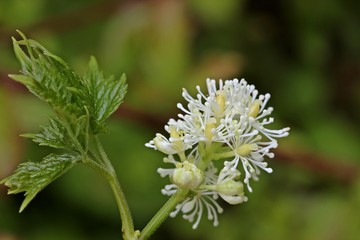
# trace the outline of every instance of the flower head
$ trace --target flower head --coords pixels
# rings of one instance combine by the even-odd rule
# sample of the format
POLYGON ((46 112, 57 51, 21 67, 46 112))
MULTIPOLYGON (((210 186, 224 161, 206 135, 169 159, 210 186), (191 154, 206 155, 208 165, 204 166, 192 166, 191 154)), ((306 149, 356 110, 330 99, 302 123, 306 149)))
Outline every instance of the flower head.
POLYGON ((245 194, 244 183, 251 193, 250 179, 257 180, 262 170, 271 174, 272 170, 265 161, 265 157, 274 158, 272 150, 278 146, 277 139, 288 135, 289 128, 274 130, 267 127, 275 120, 270 115, 274 108, 266 106, 271 94, 260 95, 253 85, 249 85, 244 79, 240 80, 235 79, 224 81, 220 80, 217 85, 215 80, 207 79, 207 93, 202 92, 199 86, 197 86, 197 95, 193 98, 184 88, 182 95, 187 102, 186 106, 180 104, 176 105, 183 113, 178 115, 179 119, 170 119, 165 129, 169 134, 168 138, 159 134, 146 145, 168 155, 163 162, 174 164, 173 168, 165 169, 161 168, 157 171, 163 176, 169 176, 173 183, 165 186, 162 192, 167 195, 172 195, 179 189, 189 189, 191 193, 183 202, 179 204, 171 215, 172 217, 182 211, 184 218, 194 223, 193 228, 197 228, 205 208, 209 219, 214 221, 214 226, 218 224, 217 214, 222 212, 220 205, 216 202, 219 197, 231 204, 237 204, 247 201, 245 194), (223 166, 219 172, 215 166, 223 166))

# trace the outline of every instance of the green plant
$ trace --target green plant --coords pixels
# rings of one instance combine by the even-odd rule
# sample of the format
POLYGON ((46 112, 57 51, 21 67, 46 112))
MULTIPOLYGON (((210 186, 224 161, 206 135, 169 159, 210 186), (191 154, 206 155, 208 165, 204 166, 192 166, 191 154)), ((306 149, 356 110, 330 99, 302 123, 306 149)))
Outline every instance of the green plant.
POLYGON ((171 197, 145 227, 142 231, 135 230, 129 208, 115 171, 103 148, 98 135, 108 131, 106 121, 122 102, 127 88, 124 75, 118 79, 104 76, 100 70, 94 57, 90 58, 88 69, 84 76, 78 76, 62 59, 46 50, 43 46, 19 32, 23 40, 13 39, 14 51, 21 65, 21 74, 9 76, 27 87, 30 92, 49 104, 55 113, 39 133, 23 134, 40 145, 62 150, 44 157, 43 161, 21 163, 12 175, 7 177, 0 182, 9 187, 9 195, 25 191, 25 198, 20 208, 21 213, 39 191, 73 167, 83 165, 90 167, 106 178, 112 189, 117 202, 122 222, 123 238, 128 240, 147 239, 169 215, 174 216, 181 212, 184 218, 194 223, 192 228, 196 229, 205 211, 209 220, 213 220, 214 226, 218 225, 218 216, 223 210, 216 200, 221 198, 230 204, 238 204, 246 201, 244 182, 251 193, 250 179, 257 180, 261 169, 269 173, 273 170, 267 166, 264 157, 273 157, 271 150, 277 147, 277 138, 288 136, 289 127, 273 131, 266 126, 274 121, 268 116, 273 112, 271 107, 266 108, 270 95, 259 95, 255 87, 244 80, 232 80, 224 81, 207 80, 208 94, 203 94, 198 86, 198 95, 193 99, 184 88, 183 96, 188 103, 187 108, 178 103, 178 108, 183 111, 178 120, 170 119, 165 128, 170 137, 159 134, 145 146, 165 153, 164 162, 172 164, 172 169, 157 169, 161 176, 169 176, 172 183, 165 186, 162 193, 171 197), (243 182, 240 178, 241 172, 245 174, 243 182), (237 168, 242 165, 242 171, 237 168))

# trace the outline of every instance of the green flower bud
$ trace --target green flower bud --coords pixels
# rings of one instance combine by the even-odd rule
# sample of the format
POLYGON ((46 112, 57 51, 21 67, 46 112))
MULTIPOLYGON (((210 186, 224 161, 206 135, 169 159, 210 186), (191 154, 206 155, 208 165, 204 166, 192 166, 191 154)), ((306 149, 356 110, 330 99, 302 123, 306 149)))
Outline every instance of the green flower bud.
POLYGON ((243 189, 243 185, 241 182, 237 182, 231 179, 226 179, 226 180, 216 185, 215 189, 219 194, 230 195, 240 195, 244 193, 243 189))

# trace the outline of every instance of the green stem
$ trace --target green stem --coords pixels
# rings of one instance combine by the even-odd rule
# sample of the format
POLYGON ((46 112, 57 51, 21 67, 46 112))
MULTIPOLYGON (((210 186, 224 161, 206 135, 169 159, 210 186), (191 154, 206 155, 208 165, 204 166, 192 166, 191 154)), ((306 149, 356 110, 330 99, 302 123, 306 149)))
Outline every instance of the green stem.
POLYGON ((181 202, 186 197, 189 192, 189 190, 183 189, 179 189, 162 207, 150 221, 141 232, 140 237, 139 235, 139 240, 144 240, 149 238, 156 230, 166 219, 177 204, 181 202))
POLYGON ((134 232, 134 228, 131 213, 128 205, 123 191, 118 180, 116 173, 101 144, 99 139, 96 135, 94 138, 97 152, 100 159, 98 159, 98 163, 91 161, 91 160, 85 163, 104 176, 105 176, 108 181, 115 196, 119 211, 122 223, 122 227, 123 237, 126 240, 137 240, 138 231, 134 232))
POLYGON ((117 175, 112 175, 112 178, 108 179, 111 187, 115 196, 116 200, 119 210, 122 222, 122 228, 123 236, 125 240, 136 240, 137 238, 134 228, 130 210, 127 203, 125 196, 120 185, 116 176, 117 175))
POLYGON ((108 170, 113 172, 115 175, 115 171, 112 164, 111 163, 100 141, 98 136, 96 134, 94 137, 95 145, 97 152, 98 153, 102 163, 103 163, 108 170))

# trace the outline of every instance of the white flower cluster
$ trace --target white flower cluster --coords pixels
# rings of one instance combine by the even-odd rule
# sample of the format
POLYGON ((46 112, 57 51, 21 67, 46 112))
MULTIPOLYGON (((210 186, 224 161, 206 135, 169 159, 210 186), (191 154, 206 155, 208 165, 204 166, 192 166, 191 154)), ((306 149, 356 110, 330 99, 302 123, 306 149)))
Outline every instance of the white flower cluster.
POLYGON ((272 151, 278 144, 276 138, 288 136, 289 127, 278 130, 267 129, 267 126, 275 120, 271 117, 267 117, 272 113, 273 108, 266 106, 271 94, 260 95, 253 85, 249 85, 245 80, 228 80, 224 82, 220 79, 218 87, 215 80, 207 79, 208 94, 202 93, 199 86, 197 86, 198 93, 195 99, 184 89, 182 95, 188 103, 186 108, 181 104, 176 105, 183 111, 178 120, 170 119, 164 129, 170 134, 169 138, 159 134, 145 146, 162 152, 168 155, 163 161, 175 165, 168 169, 159 168, 158 171, 162 177, 169 176, 172 182, 162 190, 163 194, 171 196, 179 189, 186 189, 190 191, 188 197, 176 207, 170 216, 176 216, 181 210, 184 218, 193 223, 193 229, 197 227, 205 210, 209 220, 213 220, 214 226, 218 225, 218 219, 217 214, 224 211, 216 201, 219 197, 231 204, 238 204, 248 200, 244 193, 244 182, 251 193, 250 179, 257 180, 261 169, 271 174, 272 170, 264 160, 264 157, 274 158, 272 151), (245 175, 242 182, 240 176, 242 170, 245 175), (222 168, 219 172, 215 166, 222 168))

